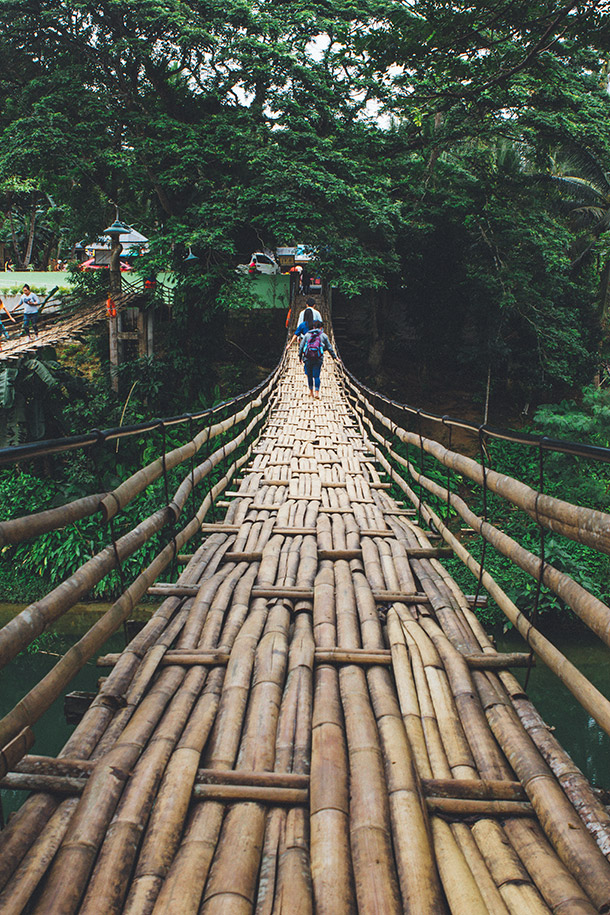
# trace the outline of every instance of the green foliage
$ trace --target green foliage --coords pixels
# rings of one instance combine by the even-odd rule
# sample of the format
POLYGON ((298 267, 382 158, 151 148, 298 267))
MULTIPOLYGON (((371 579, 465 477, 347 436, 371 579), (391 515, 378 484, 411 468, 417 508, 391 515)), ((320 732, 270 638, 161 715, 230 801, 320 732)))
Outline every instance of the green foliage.
MULTIPOLYGON (((69 577, 84 563, 110 544, 114 535, 117 540, 164 505, 190 471, 190 463, 185 463, 168 472, 167 481, 162 477, 151 485, 121 512, 110 527, 101 524, 99 516, 90 517, 17 545, 4 547, 0 552, 0 598, 36 599, 69 577)), ((8 520, 60 505, 93 492, 103 492, 114 488, 128 476, 191 438, 190 423, 141 437, 121 441, 119 449, 114 442, 88 451, 77 452, 56 460, 51 478, 18 467, 0 470, 0 519, 8 520)), ((89 598, 114 599, 123 591, 123 582, 130 583, 172 538, 172 528, 167 526, 122 563, 122 574, 114 569, 93 588, 89 598)), ((195 501, 197 508, 208 491, 226 472, 228 458, 210 473, 195 492, 195 501)), ((209 449, 198 454, 197 463, 232 439, 246 424, 242 421, 226 433, 214 439, 209 449)), ((193 511, 193 501, 189 499, 182 516, 180 526, 188 521, 193 511)), ((170 581, 177 571, 170 565, 164 577, 170 581)), ((245 453, 245 443, 235 456, 245 453)))
MULTIPOLYGON (((78 365, 74 354, 21 362, 17 376, 0 373, 0 437, 4 443, 103 426, 124 422, 205 404, 220 377, 224 388, 244 369, 215 369, 222 357, 229 315, 252 305, 251 290, 235 273, 235 263, 261 247, 305 241, 318 252, 316 266, 345 296, 368 295, 370 320, 362 335, 368 358, 391 367, 415 358, 422 376, 451 369, 484 388, 490 366, 492 387, 529 400, 553 397, 590 379, 597 358, 608 252, 606 223, 577 227, 573 206, 558 206, 558 183, 539 180, 558 164, 558 150, 578 150, 606 176, 608 168, 607 20, 594 0, 560 8, 547 1, 463 4, 417 0, 341 0, 337 2, 197 2, 48 0, 45 4, 8 0, 0 5, 0 232, 22 259, 43 260, 58 245, 96 236, 120 205, 121 218, 144 229, 153 241, 142 268, 178 274, 171 328, 154 329, 158 359, 129 362, 121 372, 125 390, 118 403, 103 391, 108 358, 103 344, 91 337, 91 365, 78 365), (200 261, 187 275, 183 259, 190 246, 200 261)), ((80 458, 58 475, 57 498, 118 477, 144 457, 140 444, 122 443, 118 457, 80 458)), ((105 294, 107 275, 73 269, 72 277, 83 300, 105 294)), ((581 497, 605 506, 606 481, 596 470, 579 483, 581 497)), ((70 532, 75 556, 97 548, 97 534, 84 523, 70 532)), ((603 415, 570 419, 575 433, 600 434, 603 415)), ((548 458, 561 487, 577 468, 548 458)), ((46 545, 48 575, 62 561, 51 538, 46 545)), ((558 428, 568 415, 557 411, 539 421, 558 428)), ((561 175, 592 183, 582 169, 561 175)), ((536 462, 521 459, 524 470, 536 477, 536 462)), ((495 460, 514 460, 494 446, 495 460)), ((522 533, 535 539, 536 531, 526 522, 522 533)))
MULTIPOLYGON (((610 470, 607 464, 554 452, 544 452, 542 479, 540 473, 540 456, 537 448, 493 441, 488 444, 492 469, 519 479, 548 494, 572 503, 607 512, 610 508, 610 470)), ((608 447, 608 422, 610 406, 610 392, 589 386, 584 390, 581 401, 565 401, 559 404, 541 406, 536 412, 531 432, 551 438, 587 442, 608 447)), ((571 577, 583 587, 606 603, 610 603, 610 559, 606 555, 547 530, 544 536, 544 559, 571 577)), ((489 520, 534 554, 541 555, 542 547, 540 529, 535 521, 490 492, 487 500, 489 520)), ((488 547, 486 553, 486 565, 524 614, 532 613, 538 583, 488 547)), ((542 587, 538 607, 538 613, 569 622, 575 619, 565 603, 542 587)), ((473 486, 466 487, 462 481, 463 490, 477 514, 483 513, 481 492, 473 486)), ((477 536, 468 546, 476 557, 481 555, 481 542, 477 536)), ((499 611, 492 606, 487 618, 492 622, 500 621, 499 611)))
MULTIPOLYGON (((5 232, 20 206, 31 216, 31 202, 49 203, 56 234, 69 222, 72 241, 97 235, 118 202, 123 218, 148 230, 153 248, 142 264, 158 271, 169 267, 183 276, 175 311, 179 321, 217 333, 220 312, 250 303, 234 274, 235 262, 261 247, 305 240, 319 252, 318 269, 346 295, 385 290, 403 301, 407 321, 425 330, 424 361, 439 351, 443 360, 455 340, 461 367, 484 378, 489 361, 498 367, 498 383, 517 383, 528 391, 585 379, 596 344, 592 306, 600 282, 593 261, 571 274, 574 227, 565 213, 556 212, 554 194, 533 182, 556 149, 577 143, 608 170, 608 98, 603 81, 605 53, 601 13, 593 0, 579 4, 578 13, 543 2, 500 5, 359 0, 337 3, 237 3, 79 2, 49 0, 32 16, 27 4, 8 0, 0 8, 0 86, 7 102, 0 113, 0 171, 5 177, 5 232), (200 265, 187 277, 183 259, 191 246, 200 265)), ((189 341, 186 371, 193 369, 203 354, 189 341)), ((79 284, 104 283, 105 278, 80 274, 79 284)))

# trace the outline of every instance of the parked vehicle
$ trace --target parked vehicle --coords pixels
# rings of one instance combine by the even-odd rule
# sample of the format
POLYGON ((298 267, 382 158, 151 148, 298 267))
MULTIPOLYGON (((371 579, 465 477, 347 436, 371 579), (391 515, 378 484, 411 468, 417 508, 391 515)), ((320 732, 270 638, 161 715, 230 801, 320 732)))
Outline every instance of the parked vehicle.
POLYGON ((249 264, 242 264, 237 266, 236 272, 243 274, 251 274, 249 275, 260 274, 274 275, 280 273, 280 268, 276 261, 268 255, 262 252, 256 252, 252 254, 249 264))

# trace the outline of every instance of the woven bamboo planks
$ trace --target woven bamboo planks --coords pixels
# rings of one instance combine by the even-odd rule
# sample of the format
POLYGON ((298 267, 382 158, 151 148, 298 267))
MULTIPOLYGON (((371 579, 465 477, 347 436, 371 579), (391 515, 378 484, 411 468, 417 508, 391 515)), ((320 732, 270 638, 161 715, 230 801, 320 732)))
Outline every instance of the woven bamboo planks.
POLYGON ((586 823, 541 758, 523 720, 528 714, 503 671, 470 669, 467 658, 483 657, 500 664, 464 597, 443 569, 425 534, 405 515, 385 521, 393 504, 360 456, 371 445, 345 433, 345 404, 334 365, 324 365, 321 401, 309 401, 293 351, 272 413, 282 413, 282 423, 265 431, 222 524, 205 526, 205 538, 180 577, 185 596, 171 595, 114 666, 99 695, 63 751, 65 773, 82 772, 79 797, 37 791, 0 837, 0 911, 71 912, 356 912, 596 912, 610 901, 609 863, 602 853, 603 822, 588 805, 586 823), (288 420, 299 436, 278 442, 288 420), (184 658, 218 663, 186 666, 184 658), (326 427, 314 445, 316 423, 326 427), (419 604, 399 598, 420 594, 419 604), (378 612, 381 593, 389 604, 378 612))

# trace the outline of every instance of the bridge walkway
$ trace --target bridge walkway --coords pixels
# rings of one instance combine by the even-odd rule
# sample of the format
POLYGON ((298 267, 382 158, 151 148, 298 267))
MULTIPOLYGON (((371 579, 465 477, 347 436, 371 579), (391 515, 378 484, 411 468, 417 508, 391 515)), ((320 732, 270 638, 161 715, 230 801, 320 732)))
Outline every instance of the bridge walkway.
MULTIPOLYGON (((106 298, 63 312, 49 313, 45 311, 41 317, 38 336, 23 334, 18 328, 5 322, 9 335, 9 340, 0 340, 0 361, 11 361, 33 353, 44 347, 73 342, 77 340, 91 328, 107 319, 107 303, 106 298)), ((138 306, 146 296, 140 291, 136 290, 127 292, 114 298, 117 314, 125 308, 138 306)))
POLYGON ((498 653, 474 614, 471 602, 442 565, 447 549, 418 520, 415 509, 393 499, 374 448, 346 394, 341 370, 326 357, 320 400, 308 397, 302 369, 292 346, 261 435, 238 483, 224 494, 225 517, 202 524, 203 539, 175 584, 158 584, 150 590, 164 601, 122 655, 100 659, 110 669, 97 697, 56 760, 27 755, 15 770, 35 790, 0 836, 1 913, 206 913, 441 913, 513 915, 608 912, 610 903, 609 822, 605 808, 541 719, 509 668, 524 659, 498 653))

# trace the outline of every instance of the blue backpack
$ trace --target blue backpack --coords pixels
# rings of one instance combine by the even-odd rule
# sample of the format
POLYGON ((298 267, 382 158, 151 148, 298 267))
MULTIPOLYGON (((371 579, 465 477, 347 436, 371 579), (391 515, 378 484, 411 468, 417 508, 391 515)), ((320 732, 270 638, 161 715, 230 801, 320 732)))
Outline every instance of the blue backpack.
POLYGON ((303 353, 304 360, 311 362, 321 361, 323 352, 322 330, 316 329, 309 332, 305 345, 303 353))

